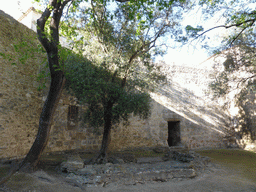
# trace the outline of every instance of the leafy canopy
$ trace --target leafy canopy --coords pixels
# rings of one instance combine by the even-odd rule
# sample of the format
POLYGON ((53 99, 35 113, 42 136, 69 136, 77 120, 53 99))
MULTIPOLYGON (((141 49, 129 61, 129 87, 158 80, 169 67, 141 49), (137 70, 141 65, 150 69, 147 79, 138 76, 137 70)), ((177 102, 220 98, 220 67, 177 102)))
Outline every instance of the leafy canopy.
POLYGON ((143 118, 149 117, 150 112, 150 99, 149 95, 146 91, 153 91, 159 81, 165 80, 160 71, 160 67, 154 65, 152 58, 156 55, 162 54, 163 52, 156 43, 159 38, 169 33, 173 34, 178 33, 179 24, 178 22, 181 18, 178 12, 180 8, 178 4, 173 7, 163 8, 157 8, 155 4, 148 4, 144 6, 131 5, 131 2, 121 4, 117 4, 115 9, 109 10, 106 2, 94 1, 88 6, 80 9, 82 14, 76 18, 72 17, 68 18, 64 22, 71 26, 80 36, 73 39, 74 45, 74 50, 81 55, 69 57, 65 64, 66 76, 68 80, 68 86, 79 100, 83 103, 89 105, 84 119, 96 128, 104 125, 104 113, 109 102, 113 104, 112 111, 113 123, 119 122, 122 118, 127 123, 129 114, 138 115, 143 118))
POLYGON ((65 68, 68 72, 66 74, 67 82, 66 86, 72 91, 82 104, 86 104, 88 107, 86 111, 84 120, 94 127, 100 127, 104 125, 104 106, 108 101, 115 103, 112 110, 113 114, 113 123, 119 123, 120 120, 128 121, 128 116, 130 113, 134 113, 134 115, 138 115, 142 118, 147 118, 150 114, 150 98, 149 94, 140 92, 135 90, 129 90, 121 88, 121 79, 115 76, 105 68, 102 66, 96 66, 91 62, 85 58, 77 55, 69 58, 66 62, 65 68))
POLYGON ((216 79, 211 83, 211 88, 216 98, 228 98, 225 100, 225 104, 228 108, 232 102, 237 106, 239 110, 236 116, 238 123, 237 127, 241 135, 250 135, 251 139, 255 139, 254 137, 256 132, 255 128, 253 124, 255 117, 255 105, 256 97, 255 99, 256 87, 256 71, 255 48, 256 37, 254 33, 250 32, 246 32, 246 34, 241 34, 234 43, 235 45, 231 48, 227 50, 223 51, 216 55, 226 58, 223 63, 216 63, 216 79), (218 69, 221 64, 222 70, 218 69), (229 99, 233 97, 232 101, 229 99))

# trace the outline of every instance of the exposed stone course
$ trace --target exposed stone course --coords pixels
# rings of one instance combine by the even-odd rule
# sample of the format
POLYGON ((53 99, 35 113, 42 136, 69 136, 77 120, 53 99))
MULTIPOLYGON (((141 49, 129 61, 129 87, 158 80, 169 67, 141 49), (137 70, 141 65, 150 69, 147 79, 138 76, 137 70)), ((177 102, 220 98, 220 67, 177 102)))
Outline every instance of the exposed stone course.
MULTIPOLYGON (((207 169, 210 162, 209 158, 202 157, 198 154, 193 151, 187 151, 187 156, 188 154, 193 158, 194 162, 186 163, 178 161, 171 158, 167 161, 164 162, 160 157, 150 157, 138 158, 136 163, 128 163, 116 164, 108 163, 100 165, 87 165, 83 168, 75 171, 70 171, 66 176, 66 178, 73 180, 83 185, 87 185, 88 186, 93 185, 100 186, 111 183, 116 182, 122 183, 126 185, 133 185, 137 183, 144 183, 148 181, 165 182, 177 178, 181 179, 184 178, 186 179, 195 177, 203 170, 207 169)), ((178 152, 180 155, 185 153, 178 152)))

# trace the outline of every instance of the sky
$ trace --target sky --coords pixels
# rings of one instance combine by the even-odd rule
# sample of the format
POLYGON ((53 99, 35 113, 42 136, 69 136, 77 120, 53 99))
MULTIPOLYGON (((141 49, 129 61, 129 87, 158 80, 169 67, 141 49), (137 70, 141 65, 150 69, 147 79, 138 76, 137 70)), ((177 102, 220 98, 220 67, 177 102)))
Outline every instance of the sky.
MULTIPOLYGON (((179 65, 186 65, 196 67, 194 66, 200 67, 199 64, 207 60, 211 55, 210 51, 202 48, 200 47, 205 43, 206 43, 212 47, 216 47, 220 45, 223 37, 228 32, 223 28, 219 28, 221 29, 216 29, 211 31, 206 34, 208 39, 204 42, 203 43, 201 39, 194 39, 187 44, 181 48, 177 48, 176 50, 170 49, 169 50, 167 55, 165 55, 164 60, 166 61, 170 61, 174 58, 175 62, 179 65)), ((204 30, 210 29, 210 28, 224 24, 225 20, 221 19, 220 20, 221 14, 221 13, 217 14, 212 18, 207 19, 209 20, 204 20, 202 14, 200 7, 199 9, 195 9, 189 13, 185 16, 183 21, 182 24, 184 26, 190 25, 194 27, 201 26, 203 26, 204 30)))
MULTIPOLYGON (((175 65, 185 65, 194 66, 206 60, 209 56, 209 55, 206 51, 201 49, 200 46, 195 47, 191 45, 187 45, 181 48, 171 49, 169 49, 167 54, 162 58, 157 58, 157 60, 164 60, 167 64, 175 63, 175 65)), ((33 5, 31 0, 0 0, 1 4, 1 5, 0 9, 5 11, 8 14, 17 19, 22 15, 22 12, 26 12, 31 6, 36 6, 34 3, 33 5)), ((186 16, 183 24, 190 24, 190 25, 194 23, 196 25, 195 21, 202 22, 202 21, 197 14, 193 13, 189 14, 191 15, 186 16)), ((212 23, 211 27, 215 25, 216 24, 212 23)), ((170 38, 169 42, 172 43, 172 41, 170 38)), ((217 35, 212 35, 215 36, 217 35)))
POLYGON ((1 7, 0 8, 2 10, 16 19, 18 19, 21 15, 22 17, 22 12, 26 12, 32 5, 31 0, 0 0, 1 7))

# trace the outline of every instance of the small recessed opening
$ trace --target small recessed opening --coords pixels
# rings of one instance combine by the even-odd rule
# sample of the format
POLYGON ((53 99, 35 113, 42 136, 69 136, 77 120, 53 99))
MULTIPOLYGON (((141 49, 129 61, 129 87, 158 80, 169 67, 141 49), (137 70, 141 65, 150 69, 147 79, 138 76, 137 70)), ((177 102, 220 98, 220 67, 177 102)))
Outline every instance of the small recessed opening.
POLYGON ((68 109, 68 119, 67 126, 68 130, 71 130, 76 128, 78 123, 78 106, 70 105, 68 109))
POLYGON ((180 121, 168 121, 168 140, 167 138, 168 145, 169 147, 173 146, 177 146, 179 145, 181 141, 180 136, 180 121))

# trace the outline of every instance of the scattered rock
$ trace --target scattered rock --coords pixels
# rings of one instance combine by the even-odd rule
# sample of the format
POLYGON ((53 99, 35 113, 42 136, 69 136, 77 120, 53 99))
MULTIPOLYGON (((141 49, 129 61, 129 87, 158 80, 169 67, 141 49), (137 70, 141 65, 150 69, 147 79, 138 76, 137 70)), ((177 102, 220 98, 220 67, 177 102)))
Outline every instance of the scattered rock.
POLYGON ((162 157, 163 161, 168 161, 172 160, 172 152, 167 152, 166 154, 165 152, 163 159, 162 157))
POLYGON ((137 160, 134 154, 124 153, 126 154, 116 154, 116 158, 117 157, 123 160, 125 164, 126 163, 136 163, 137 161, 137 160))
POLYGON ((80 175, 96 175, 97 173, 98 172, 94 169, 93 165, 87 165, 83 168, 78 170, 77 173, 80 175))
POLYGON ((196 154, 193 161, 190 162, 190 167, 194 168, 197 171, 201 171, 205 169, 210 164, 211 160, 212 159, 208 157, 200 156, 200 155, 196 153, 196 154))
POLYGON ((114 164, 110 163, 106 163, 105 165, 109 167, 110 166, 114 164))
POLYGON ((153 151, 156 153, 165 153, 169 151, 169 147, 158 146, 158 147, 153 148, 153 151))
POLYGON ((124 164, 125 163, 123 159, 119 158, 115 158, 112 157, 108 158, 108 162, 112 163, 113 164, 124 164))
POLYGON ((183 153, 175 151, 173 151, 172 154, 172 159, 183 162, 191 162, 194 158, 193 156, 188 153, 183 153))
POLYGON ((84 163, 80 156, 77 154, 73 155, 72 155, 68 157, 66 162, 62 162, 61 164, 61 168, 62 172, 69 172, 76 171, 78 169, 82 169, 84 167, 84 163))
POLYGON ((77 155, 68 157, 67 162, 62 163, 62 168, 67 170, 68 175, 67 178, 73 180, 77 183, 84 185, 91 186, 89 185, 103 186, 111 184, 116 182, 121 183, 127 185, 134 185, 138 183, 143 183, 152 181, 157 182, 164 182, 179 178, 183 179, 188 178, 193 178, 197 176, 200 171, 206 167, 210 160, 208 157, 202 157, 197 153, 193 151, 187 151, 168 151, 163 158, 159 157, 155 157, 137 158, 135 163, 131 163, 130 161, 135 159, 134 155, 126 154, 119 154, 108 158, 108 163, 104 164, 97 164, 85 165, 85 167, 82 167, 83 164, 76 163, 78 162, 82 162, 81 158, 77 155), (80 168, 76 165, 80 164, 80 168), (128 161, 129 163, 124 163, 128 161))
POLYGON ((138 164, 147 163, 153 163, 162 162, 163 161, 161 157, 144 157, 142 158, 137 158, 137 162, 138 164))

